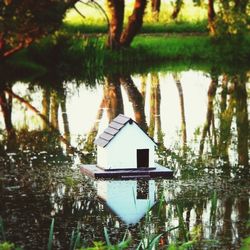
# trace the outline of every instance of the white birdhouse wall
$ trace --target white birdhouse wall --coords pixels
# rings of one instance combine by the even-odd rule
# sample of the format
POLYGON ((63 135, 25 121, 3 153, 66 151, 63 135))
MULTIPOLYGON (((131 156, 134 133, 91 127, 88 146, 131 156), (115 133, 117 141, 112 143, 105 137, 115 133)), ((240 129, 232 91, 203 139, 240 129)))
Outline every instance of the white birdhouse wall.
POLYGON ((138 168, 138 162, 137 158, 141 156, 141 158, 145 158, 144 155, 148 153, 148 166, 144 167, 154 167, 154 159, 155 143, 139 128, 137 124, 133 123, 131 124, 127 123, 117 135, 111 140, 107 146, 103 148, 98 146, 97 155, 97 163, 99 167, 106 169, 121 169, 138 168))

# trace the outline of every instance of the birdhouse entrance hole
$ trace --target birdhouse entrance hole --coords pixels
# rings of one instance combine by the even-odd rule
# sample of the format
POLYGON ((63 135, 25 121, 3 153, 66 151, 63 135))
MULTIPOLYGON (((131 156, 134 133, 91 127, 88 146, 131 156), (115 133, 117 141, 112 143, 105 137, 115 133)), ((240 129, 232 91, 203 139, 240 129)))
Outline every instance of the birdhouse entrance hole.
POLYGON ((149 166, 149 149, 137 149, 137 168, 148 168, 149 166))

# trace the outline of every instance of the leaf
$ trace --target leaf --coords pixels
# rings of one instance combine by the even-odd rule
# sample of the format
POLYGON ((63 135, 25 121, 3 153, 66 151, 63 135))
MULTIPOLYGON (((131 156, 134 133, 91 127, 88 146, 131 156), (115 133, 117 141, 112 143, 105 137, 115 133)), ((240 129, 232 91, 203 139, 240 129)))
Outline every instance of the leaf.
POLYGON ((154 247, 154 246, 158 245, 158 244, 160 237, 164 234, 160 234, 156 236, 155 236, 151 241, 149 245, 149 249, 153 249, 154 247))
POLYGON ((104 227, 104 234, 106 242, 109 248, 111 245, 109 238, 108 232, 106 227, 104 227))
POLYGON ((53 239, 54 227, 54 217, 51 222, 51 224, 49 234, 48 249, 48 250, 52 250, 53 239))

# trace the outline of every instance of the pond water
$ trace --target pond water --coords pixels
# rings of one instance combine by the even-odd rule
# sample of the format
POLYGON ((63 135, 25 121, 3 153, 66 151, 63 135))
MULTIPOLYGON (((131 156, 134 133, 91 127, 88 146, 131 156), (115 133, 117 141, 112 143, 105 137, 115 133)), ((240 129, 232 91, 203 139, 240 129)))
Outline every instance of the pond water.
MULTIPOLYGON (((20 81, 8 83, 1 88, 0 139, 0 185, 1 202, 0 213, 4 227, 0 231, 0 240, 6 240, 26 249, 47 249, 51 221, 54 217, 54 249, 70 249, 72 232, 80 232, 80 240, 83 246, 93 246, 93 242, 105 241, 104 227, 107 231, 113 244, 120 242, 127 231, 131 236, 130 249, 134 249, 143 241, 142 247, 149 238, 160 234, 159 249, 163 249, 168 244, 193 240, 192 247, 196 249, 239 249, 242 244, 242 240, 250 236, 249 134, 249 71, 232 73, 219 73, 187 69, 172 71, 167 70, 150 72, 142 74, 111 74, 104 76, 90 84, 73 80, 59 84, 44 84, 40 82, 28 82, 20 81), (120 112, 132 118, 158 142, 157 161, 174 170, 175 180, 94 180, 79 173, 80 163, 96 163, 95 138, 120 112)), ((128 138, 132 143, 134 138, 128 138)))

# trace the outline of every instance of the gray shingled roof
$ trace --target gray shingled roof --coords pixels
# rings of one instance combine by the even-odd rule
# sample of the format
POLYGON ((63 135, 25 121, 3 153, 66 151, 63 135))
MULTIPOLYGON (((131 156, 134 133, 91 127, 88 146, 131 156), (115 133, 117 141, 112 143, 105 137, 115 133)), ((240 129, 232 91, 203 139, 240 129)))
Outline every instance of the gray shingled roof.
MULTIPOLYGON (((119 114, 109 125, 99 137, 95 140, 95 144, 99 146, 104 147, 108 145, 109 143, 124 126, 129 122, 129 123, 133 123, 134 121, 130 118, 122 114, 119 114)), ((151 137, 150 137, 145 133, 149 138, 153 140, 151 137)), ((155 143, 154 140, 153 142, 155 143)))

